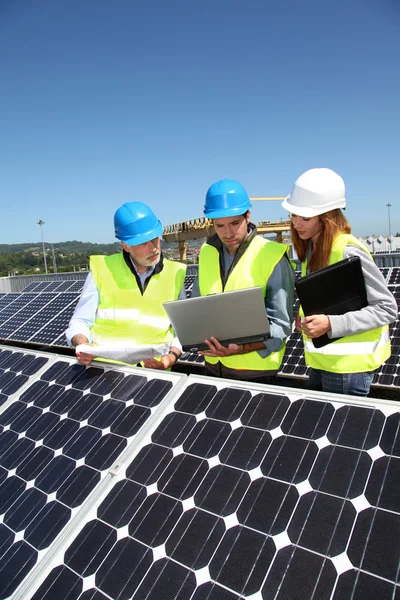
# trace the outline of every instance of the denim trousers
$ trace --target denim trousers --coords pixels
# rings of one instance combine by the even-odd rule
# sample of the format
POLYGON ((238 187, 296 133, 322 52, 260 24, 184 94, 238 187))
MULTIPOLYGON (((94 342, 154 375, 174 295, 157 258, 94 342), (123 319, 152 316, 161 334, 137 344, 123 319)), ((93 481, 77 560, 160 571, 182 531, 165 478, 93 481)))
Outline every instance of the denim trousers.
POLYGON ((329 372, 310 368, 308 384, 307 388, 310 390, 320 391, 358 396, 368 396, 373 377, 373 372, 350 373, 344 374, 329 372))

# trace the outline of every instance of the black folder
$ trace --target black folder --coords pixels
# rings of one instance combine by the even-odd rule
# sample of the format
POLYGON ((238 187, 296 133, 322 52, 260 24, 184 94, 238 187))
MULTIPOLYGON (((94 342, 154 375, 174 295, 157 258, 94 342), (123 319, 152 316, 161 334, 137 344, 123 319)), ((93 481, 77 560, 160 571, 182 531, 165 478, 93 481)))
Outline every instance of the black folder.
MULTIPOLYGON (((359 257, 350 257, 301 278, 295 284, 296 288, 305 316, 310 316, 315 314, 338 315, 361 309, 368 305, 364 278, 359 257)), ((341 338, 330 338, 325 334, 312 340, 315 347, 320 348, 341 338)))

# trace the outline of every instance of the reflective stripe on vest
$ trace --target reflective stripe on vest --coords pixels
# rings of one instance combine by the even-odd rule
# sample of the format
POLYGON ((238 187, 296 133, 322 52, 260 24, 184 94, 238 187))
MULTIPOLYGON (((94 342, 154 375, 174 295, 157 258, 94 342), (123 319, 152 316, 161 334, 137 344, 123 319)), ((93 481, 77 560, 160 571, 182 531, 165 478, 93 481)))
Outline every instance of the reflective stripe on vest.
MULTIPOLYGON (((381 335, 378 341, 368 342, 353 342, 333 343, 321 348, 315 348, 313 344, 310 340, 306 339, 305 345, 307 352, 328 355, 333 355, 337 356, 373 354, 377 350, 385 345, 390 340, 389 335, 389 330, 387 328, 381 332, 381 335)), ((350 336, 341 339, 348 339, 352 336, 350 336)))
MULTIPOLYGON (((321 348, 315 348, 311 340, 303 334, 305 353, 305 361, 307 365, 315 369, 339 373, 354 373, 370 371, 374 370, 385 362, 390 355, 391 351, 388 326, 386 325, 365 332, 344 337, 321 348)), ((337 237, 333 245, 330 257, 329 264, 333 264, 343 259, 344 250, 348 244, 356 245, 364 250, 372 260, 371 256, 358 239, 349 234, 342 234, 337 237)), ((302 266, 302 276, 307 273, 307 261, 303 261, 302 266)), ((301 316, 305 314, 300 310, 301 316)))
POLYGON ((122 253, 109 256, 91 256, 91 270, 99 291, 99 304, 94 325, 92 329, 93 341, 97 343, 109 343, 114 344, 127 342, 131 344, 159 344, 172 342, 173 332, 163 306, 163 302, 177 300, 185 279, 186 267, 182 263, 164 260, 162 271, 152 276, 143 294, 138 287, 135 277, 126 264, 122 253))
MULTIPOLYGON (((260 286, 265 297, 268 280, 277 264, 288 250, 288 246, 267 240, 257 234, 252 240, 244 253, 229 275, 224 291, 229 291, 260 286)), ((219 263, 220 255, 216 248, 207 243, 202 246, 199 258, 199 286, 201 295, 223 292, 219 263)), ((205 357, 206 361, 214 364, 220 361, 226 367, 239 370, 263 370, 274 371, 279 369, 285 350, 285 343, 280 351, 271 353, 267 358, 262 358, 256 351, 241 355, 215 358, 205 357)), ((246 318, 246 315, 232 315, 232 318, 246 318)))
POLYGON ((161 317, 141 315, 138 309, 123 309, 109 308, 107 309, 98 309, 97 314, 98 318, 102 320, 122 321, 131 320, 136 320, 138 323, 154 325, 159 328, 164 329, 169 327, 170 323, 168 317, 161 317))

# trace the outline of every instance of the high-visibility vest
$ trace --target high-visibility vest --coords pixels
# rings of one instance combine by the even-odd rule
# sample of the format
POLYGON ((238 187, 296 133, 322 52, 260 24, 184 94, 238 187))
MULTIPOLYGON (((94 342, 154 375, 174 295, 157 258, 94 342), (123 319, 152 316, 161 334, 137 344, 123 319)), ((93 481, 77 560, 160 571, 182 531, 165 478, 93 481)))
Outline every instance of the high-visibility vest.
MULTIPOLYGON (((199 258, 199 286, 201 296, 205 295, 260 286, 265 297, 269 277, 277 264, 288 251, 288 246, 267 240, 256 234, 244 253, 229 275, 223 291, 220 270, 220 256, 218 250, 213 246, 207 243, 202 246, 199 258)), ((263 358, 255 351, 241 355, 235 355, 227 357, 205 357, 207 362, 215 364, 219 361, 227 367, 239 370, 278 370, 281 364, 285 350, 285 343, 280 351, 271 353, 267 358, 263 358)), ((231 319, 247 319, 247 314, 233 314, 231 319)))
POLYGON ((134 275, 126 264, 122 252, 109 256, 91 256, 90 265, 92 273, 99 291, 99 302, 94 324, 91 330, 94 342, 98 344, 105 343, 122 343, 127 342, 131 345, 150 344, 154 345, 170 343, 173 338, 170 322, 164 309, 163 302, 177 300, 185 279, 186 266, 181 263, 167 260, 163 260, 163 268, 159 273, 153 274, 142 296, 134 275))
MULTIPOLYGON (((391 350, 388 325, 384 325, 362 333, 343 337, 321 348, 315 348, 311 340, 303 332, 303 337, 305 353, 305 361, 307 365, 315 369, 338 373, 353 373, 373 371, 387 360, 391 354, 391 350)), ((334 242, 329 259, 329 266, 343 259, 343 253, 348 244, 356 245, 364 250, 373 261, 372 256, 360 242, 353 236, 349 234, 340 234, 334 242)), ((307 274, 307 261, 303 261, 302 266, 302 276, 307 274)), ((302 308, 299 315, 304 316, 302 308)))

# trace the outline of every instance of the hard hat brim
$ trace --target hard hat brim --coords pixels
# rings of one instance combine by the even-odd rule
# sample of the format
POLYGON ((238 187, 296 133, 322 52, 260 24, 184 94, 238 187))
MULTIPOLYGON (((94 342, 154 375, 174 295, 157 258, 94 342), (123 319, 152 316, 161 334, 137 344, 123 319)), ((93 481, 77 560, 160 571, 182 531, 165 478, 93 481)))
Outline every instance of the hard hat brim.
POLYGON ((344 198, 338 201, 337 200, 323 207, 301 206, 295 205, 290 203, 291 195, 288 195, 286 199, 282 202, 281 206, 285 209, 290 213, 294 215, 306 218, 311 218, 323 214, 332 210, 338 209, 342 209, 346 208, 346 199, 344 198))
POLYGON ((141 244, 145 243, 151 240, 162 236, 163 228, 161 223, 158 219, 157 225, 153 228, 146 232, 124 239, 122 237, 118 237, 119 241, 123 242, 130 246, 137 246, 141 244))
POLYGON ((204 214, 207 218, 212 219, 231 217, 238 216, 245 214, 251 207, 251 203, 244 203, 246 204, 233 208, 226 208, 220 209, 222 208, 211 210, 203 210, 204 214))

